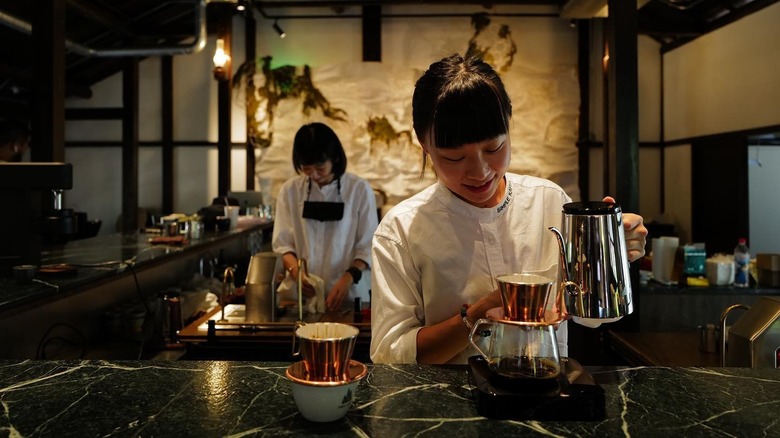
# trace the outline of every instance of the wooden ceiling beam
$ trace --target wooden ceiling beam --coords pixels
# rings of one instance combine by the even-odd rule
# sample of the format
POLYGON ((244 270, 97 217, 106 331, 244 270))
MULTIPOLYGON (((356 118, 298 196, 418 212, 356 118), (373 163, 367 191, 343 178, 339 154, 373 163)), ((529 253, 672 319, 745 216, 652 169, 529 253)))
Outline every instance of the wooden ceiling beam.
POLYGON ((118 33, 126 37, 135 38, 136 34, 129 28, 125 25, 128 21, 126 17, 121 17, 101 7, 95 2, 80 0, 67 0, 68 7, 74 9, 83 16, 98 24, 102 25, 113 32, 118 33))

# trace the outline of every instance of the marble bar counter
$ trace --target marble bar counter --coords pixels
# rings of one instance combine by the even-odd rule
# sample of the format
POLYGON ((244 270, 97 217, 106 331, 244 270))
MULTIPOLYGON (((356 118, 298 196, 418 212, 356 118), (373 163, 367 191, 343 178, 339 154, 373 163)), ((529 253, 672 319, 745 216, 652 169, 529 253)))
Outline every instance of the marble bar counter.
POLYGON ((169 361, 0 361, 0 435, 25 437, 160 436, 330 436, 355 437, 448 436, 578 436, 623 437, 711 436, 780 437, 780 373, 773 369, 640 367, 600 371, 587 369, 606 392, 606 419, 596 421, 525 421, 488 419, 478 414, 465 366, 369 365, 369 374, 358 385, 354 401, 346 417, 331 423, 310 423, 298 413, 291 392, 291 384, 283 374, 289 363, 269 362, 169 361))
POLYGON ((128 276, 132 274, 129 266, 138 271, 146 270, 189 254, 202 254, 219 249, 226 241, 245 237, 249 234, 267 229, 272 229, 273 223, 268 222, 245 226, 238 229, 221 232, 205 232, 201 238, 190 240, 184 245, 168 245, 154 244, 150 242, 155 236, 139 232, 131 234, 110 234, 74 241, 42 251, 42 266, 57 265, 68 265, 74 269, 69 271, 38 272, 32 283, 22 284, 12 277, 8 278, 0 277, 0 312, 59 298, 92 286, 96 283, 111 281, 120 276, 128 276))
POLYGON ((248 260, 249 254, 269 250, 273 221, 239 222, 239 227, 235 230, 206 232, 198 238, 182 242, 154 241, 155 235, 142 233, 104 235, 75 241, 45 250, 42 254, 41 268, 31 283, 21 284, 14 278, 0 278, 0 359, 44 358, 63 359, 76 357, 102 359, 106 358, 98 344, 109 337, 105 312, 122 304, 135 302, 147 303, 168 287, 180 286, 197 273, 202 260, 210 271, 206 274, 220 278, 223 273, 217 272, 215 260, 222 254, 225 260, 248 260), (41 354, 42 346, 51 340, 64 339, 58 345, 82 345, 85 350, 80 356, 48 354, 41 354))

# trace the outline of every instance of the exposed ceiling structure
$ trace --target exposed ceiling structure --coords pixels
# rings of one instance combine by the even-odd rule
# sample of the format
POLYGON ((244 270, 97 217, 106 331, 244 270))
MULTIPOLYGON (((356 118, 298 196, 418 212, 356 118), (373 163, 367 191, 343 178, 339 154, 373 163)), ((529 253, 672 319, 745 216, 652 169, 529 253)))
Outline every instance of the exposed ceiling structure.
MULTIPOLYGON (((66 95, 90 97, 92 85, 120 71, 123 57, 134 56, 140 57, 185 54, 199 51, 205 43, 205 38, 210 29, 213 9, 243 6, 256 10, 264 16, 292 19, 309 19, 326 18, 355 11, 355 7, 384 5, 429 6, 441 6, 443 16, 454 3, 474 6, 475 12, 489 13, 493 5, 539 5, 557 8, 562 18, 588 18, 575 15, 567 15, 563 11, 603 9, 607 0, 499 0, 486 1, 398 0, 219 0, 64 0, 65 20, 65 45, 66 95)), ((663 50, 670 50, 779 0, 638 0, 638 32, 659 41, 663 50)), ((7 113, 26 101, 31 88, 36 49, 42 47, 33 37, 33 27, 51 24, 51 15, 40 1, 0 0, 0 95, 0 109, 7 113)))

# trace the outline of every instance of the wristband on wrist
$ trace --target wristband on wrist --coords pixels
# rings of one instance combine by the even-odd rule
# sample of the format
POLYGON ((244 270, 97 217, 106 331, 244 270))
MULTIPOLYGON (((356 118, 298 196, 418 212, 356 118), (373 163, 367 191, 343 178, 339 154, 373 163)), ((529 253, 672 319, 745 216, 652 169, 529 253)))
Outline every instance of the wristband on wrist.
POLYGON ((348 273, 352 276, 353 280, 353 284, 358 284, 362 277, 362 271, 356 267, 352 266, 345 271, 348 273))
POLYGON ((469 320, 467 314, 467 310, 471 306, 467 304, 463 304, 461 308, 460 314, 462 318, 462 320, 466 327, 470 330, 473 328, 473 323, 469 320))

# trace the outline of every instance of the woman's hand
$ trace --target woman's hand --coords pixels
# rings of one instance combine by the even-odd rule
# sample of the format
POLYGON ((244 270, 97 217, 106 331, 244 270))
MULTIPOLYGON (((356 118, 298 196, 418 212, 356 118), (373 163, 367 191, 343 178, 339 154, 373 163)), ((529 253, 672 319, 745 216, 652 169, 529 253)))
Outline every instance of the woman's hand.
MULTIPOLYGON (((301 279, 302 289, 302 293, 304 297, 312 297, 316 295, 316 292, 314 288, 308 281, 305 276, 301 279)), ((298 268, 293 268, 288 271, 288 274, 296 283, 295 289, 297 294, 297 290, 298 268)))
POLYGON ((486 312, 490 309, 503 306, 500 294, 498 290, 496 290, 491 293, 481 298, 471 305, 467 311, 467 316, 472 323, 477 321, 478 319, 485 318, 486 312))
POLYGON ((345 272, 334 285, 332 289, 328 293, 325 303, 328 311, 336 311, 340 309, 345 298, 348 296, 349 290, 353 282, 353 278, 350 274, 345 272))
MULTIPOLYGON (((646 238, 648 234, 648 230, 643 223, 643 218, 639 215, 631 213, 623 213, 623 223, 629 262, 636 261, 645 255, 646 238)), ((604 202, 615 203, 614 198, 608 196, 603 199, 604 202)))

